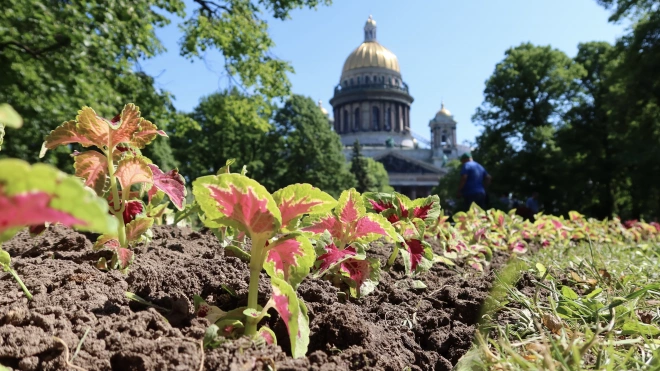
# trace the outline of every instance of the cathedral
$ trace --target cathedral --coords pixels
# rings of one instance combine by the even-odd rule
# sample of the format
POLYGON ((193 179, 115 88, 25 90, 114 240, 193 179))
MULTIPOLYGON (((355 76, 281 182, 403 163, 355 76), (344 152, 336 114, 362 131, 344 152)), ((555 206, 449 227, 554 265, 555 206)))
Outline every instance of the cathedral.
POLYGON ((318 103, 334 130, 341 138, 347 160, 350 161, 354 141, 359 140, 364 155, 382 163, 388 172, 390 184, 397 192, 407 195, 412 199, 429 195, 440 179, 448 171, 443 167, 449 159, 457 158, 471 149, 467 146, 457 144, 456 135, 456 122, 450 112, 442 104, 440 110, 429 120, 430 142, 416 135, 410 130, 410 109, 414 100, 410 93, 410 87, 404 82, 397 56, 377 41, 377 29, 375 20, 370 16, 364 27, 364 42, 349 55, 344 64, 339 83, 334 90, 334 94, 330 102, 332 106, 332 116, 318 103))

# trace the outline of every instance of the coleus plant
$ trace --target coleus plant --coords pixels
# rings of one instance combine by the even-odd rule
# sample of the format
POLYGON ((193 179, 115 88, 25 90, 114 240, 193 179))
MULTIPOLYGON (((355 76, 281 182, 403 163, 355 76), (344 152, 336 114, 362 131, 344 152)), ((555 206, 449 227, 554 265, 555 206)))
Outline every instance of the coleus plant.
POLYGON ((279 314, 287 327, 293 356, 300 357, 306 353, 309 340, 309 325, 306 305, 296 295, 296 288, 308 274, 315 260, 314 250, 307 236, 299 232, 300 222, 303 216, 325 213, 337 203, 331 196, 308 184, 295 184, 279 190, 271 195, 262 185, 242 174, 224 173, 218 175, 200 177, 193 182, 193 194, 203 213, 203 223, 210 228, 230 227, 244 233, 252 241, 249 256, 250 277, 247 306, 226 313, 197 299, 197 316, 207 317, 219 327, 221 336, 228 337, 240 335, 254 336, 259 335, 269 343, 276 342, 273 332, 265 326, 257 329, 258 324, 270 308, 274 308, 279 314), (271 281, 272 296, 263 308, 258 304, 258 291, 261 269, 266 269, 271 281))
MULTIPOLYGON (((8 240, 23 228, 37 226, 47 223, 58 223, 81 230, 102 233, 109 233, 117 228, 117 221, 108 214, 108 205, 83 185, 80 180, 64 173, 49 165, 43 164, 30 165, 22 160, 12 159, 1 159, 0 164, 0 221, 0 244, 8 240)), ((10 266, 11 261, 8 253, 0 248, 0 267, 14 277, 28 298, 32 296, 17 274, 10 266)))
POLYGON ((79 144, 85 147, 97 147, 81 153, 73 152, 75 175, 83 179, 85 185, 93 189, 96 194, 107 199, 112 214, 118 222, 118 227, 113 231, 100 236, 95 245, 96 249, 106 248, 114 251, 110 264, 102 257, 97 266, 102 269, 115 268, 126 270, 134 258, 130 247, 146 239, 155 219, 144 215, 144 205, 139 197, 145 190, 150 201, 156 197, 159 191, 167 195, 175 206, 181 210, 185 199, 184 178, 175 170, 164 172, 139 151, 159 136, 167 136, 151 122, 142 118, 138 107, 133 104, 126 104, 120 114, 110 120, 100 117, 91 107, 82 107, 75 120, 65 122, 50 133, 43 144, 40 157, 43 157, 46 151, 62 145, 79 144))
POLYGON ((317 259, 314 266, 315 276, 329 276, 337 286, 343 281, 348 284, 352 296, 357 297, 366 295, 372 291, 378 283, 380 275, 380 263, 377 259, 365 256, 370 242, 383 238, 390 241, 396 239, 396 233, 389 221, 379 214, 367 213, 361 195, 353 188, 342 193, 334 210, 321 218, 310 223, 311 225, 304 227, 303 231, 316 234, 322 234, 316 242, 316 249, 317 259))
POLYGON ((400 252, 403 258, 406 271, 409 275, 426 271, 432 266, 434 255, 431 247, 424 237, 426 228, 435 224, 440 216, 440 204, 438 195, 434 195, 412 201, 404 195, 395 192, 389 193, 377 193, 369 192, 362 195, 368 211, 380 214, 386 218, 392 225, 398 237, 393 250, 387 262, 388 266, 392 266, 400 252))

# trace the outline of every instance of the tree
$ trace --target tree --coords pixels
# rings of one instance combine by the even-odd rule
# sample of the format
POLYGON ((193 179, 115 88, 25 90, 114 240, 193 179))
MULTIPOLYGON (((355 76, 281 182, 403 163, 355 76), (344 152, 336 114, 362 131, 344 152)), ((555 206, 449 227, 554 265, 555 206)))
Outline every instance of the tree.
POLYGON ((180 163, 180 172, 190 181, 204 175, 215 174, 230 159, 236 159, 234 171, 239 171, 242 166, 246 165, 251 177, 263 181, 264 161, 269 161, 271 153, 266 145, 267 133, 270 127, 268 121, 269 117, 261 110, 252 110, 256 103, 251 100, 256 98, 245 95, 235 88, 228 91, 215 93, 203 98, 188 117, 172 124, 170 132, 171 142, 176 157, 180 163))
POLYGON ((270 153, 265 160, 264 178, 262 182, 268 189, 273 190, 295 183, 309 183, 335 196, 339 195, 343 190, 353 187, 355 183, 355 178, 348 170, 339 136, 332 130, 326 118, 311 98, 298 95, 293 95, 282 108, 278 110, 274 118, 274 124, 268 135, 266 152, 270 153))
MULTIPOLYGON (((63 121, 72 119, 83 105, 93 106, 99 114, 112 118, 124 104, 139 98, 153 102, 153 106, 135 100, 147 118, 170 122, 180 118, 171 105, 171 95, 154 88, 153 81, 133 71, 140 60, 152 57, 164 50, 154 33, 156 29, 169 23, 172 16, 185 17, 182 27, 181 54, 195 61, 208 48, 216 48, 222 53, 226 70, 231 77, 256 99, 248 100, 255 105, 245 111, 257 111, 273 99, 286 97, 291 91, 286 74, 293 71, 289 64, 273 57, 270 52, 274 44, 268 33, 268 25, 264 18, 269 15, 281 20, 287 19, 292 9, 328 4, 328 0, 236 0, 216 1, 194 0, 192 9, 187 9, 184 0, 117 0, 108 2, 84 1, 6 0, 0 13, 2 32, 0 39, 0 102, 10 103, 25 119, 24 129, 9 141, 2 155, 36 161, 42 141, 47 133, 63 121), (191 15, 186 17, 186 9, 191 15)), ((67 150, 65 146, 59 151, 51 151, 46 160, 59 166, 68 166, 67 150)), ((158 122, 159 127, 168 130, 166 126, 158 122)))
POLYGON ((367 164, 367 169, 369 176, 373 178, 374 187, 370 190, 377 192, 393 192, 394 188, 389 185, 389 176, 383 164, 371 158, 366 158, 367 164))
MULTIPOLYGON (((555 173, 560 170, 554 166, 561 166, 555 141, 555 131, 562 124, 565 113, 573 106, 577 89, 576 80, 585 73, 582 67, 562 52, 547 46, 536 46, 526 43, 506 51, 504 60, 498 63, 492 76, 487 80, 484 92, 484 102, 473 117, 474 121, 484 126, 484 130, 477 140, 478 149, 475 155, 482 159, 483 164, 499 182, 492 188, 496 193, 512 191, 528 194, 537 189, 545 199, 559 199, 561 191, 553 182, 555 173), (513 189, 501 189, 502 185, 513 189)), ((551 205, 553 211, 558 211, 558 205, 551 205)))
POLYGON ((357 191, 361 193, 373 190, 376 186, 376 181, 373 176, 370 176, 368 163, 366 158, 362 155, 360 141, 356 139, 353 146, 350 171, 355 177, 357 183, 356 187, 357 191))
POLYGON ((566 115, 566 124, 557 131, 557 144, 561 151, 567 174, 571 174, 562 187, 565 193, 564 201, 566 209, 579 204, 581 212, 600 218, 611 217, 617 210, 617 203, 615 195, 622 179, 621 168, 615 159, 620 150, 620 142, 610 112, 615 104, 610 90, 614 82, 612 75, 619 60, 617 50, 607 42, 591 42, 579 45, 575 61, 581 65, 587 73, 580 77, 580 89, 577 96, 578 102, 566 115))
POLYGON ((445 166, 448 170, 447 174, 440 178, 438 185, 432 189, 432 194, 438 195, 440 199, 441 205, 444 210, 450 210, 455 213, 458 205, 455 202, 455 197, 460 181, 460 173, 461 161, 453 159, 448 161, 445 166))

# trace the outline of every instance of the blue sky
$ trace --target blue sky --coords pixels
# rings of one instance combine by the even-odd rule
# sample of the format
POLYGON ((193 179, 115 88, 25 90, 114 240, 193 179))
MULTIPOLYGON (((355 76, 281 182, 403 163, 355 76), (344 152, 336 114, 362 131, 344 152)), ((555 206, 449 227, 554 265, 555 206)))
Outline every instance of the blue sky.
MULTIPOLYGON (((498 62, 502 60, 506 49, 528 41, 538 45, 551 45, 574 57, 579 42, 598 41, 613 42, 625 32, 624 26, 607 23, 608 12, 596 4, 595 0, 470 0, 459 1, 437 0, 335 0, 332 6, 293 11, 291 19, 285 21, 271 20, 270 26, 271 35, 275 42, 274 55, 291 63, 296 71, 290 77, 295 93, 322 100, 326 108, 330 110, 328 102, 339 79, 343 64, 348 54, 363 41, 363 25, 370 14, 377 20, 379 42, 398 56, 403 78, 408 84, 415 100, 411 109, 412 131, 429 138, 428 122, 440 108, 442 100, 458 122, 458 142, 473 141, 481 129, 471 123, 471 117, 482 102, 484 84, 498 62)), ((139 64, 144 71, 156 77, 157 87, 170 91, 176 96, 175 105, 178 110, 191 111, 202 97, 227 86, 228 80, 223 70, 222 58, 217 51, 208 52, 204 59, 192 63, 179 55, 178 42, 181 36, 177 26, 179 20, 156 32, 168 52, 139 64)), ((192 5, 187 8, 188 13, 196 6, 192 5)))

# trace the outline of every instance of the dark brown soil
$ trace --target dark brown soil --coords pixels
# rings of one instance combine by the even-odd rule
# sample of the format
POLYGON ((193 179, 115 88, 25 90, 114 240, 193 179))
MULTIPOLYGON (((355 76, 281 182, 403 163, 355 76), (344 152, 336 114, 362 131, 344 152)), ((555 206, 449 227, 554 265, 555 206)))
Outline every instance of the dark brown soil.
MULTIPOLYGON (((88 332, 72 365, 89 370, 200 370, 202 365, 208 370, 330 370, 449 370, 470 347, 481 305, 489 292, 492 273, 481 274, 470 269, 451 269, 438 264, 419 278, 429 287, 423 290, 406 288, 402 265, 396 264, 390 272, 384 272, 376 291, 362 299, 339 302, 336 287, 324 280, 307 279, 298 289, 309 309, 311 334, 308 357, 294 360, 288 354, 288 341, 283 323, 274 314, 269 323, 280 339, 280 346, 258 347, 246 339, 226 343, 217 349, 201 352, 200 341, 209 322, 193 317, 193 295, 197 294, 226 310, 246 304, 249 278, 248 265, 236 258, 226 256, 212 233, 156 226, 151 244, 136 249, 136 261, 127 274, 99 271, 93 264, 106 253, 92 251, 92 244, 87 236, 56 225, 37 238, 31 238, 24 232, 2 246, 12 255, 13 265, 35 297, 29 302, 9 274, 0 274, 0 364, 19 370, 68 370, 63 346, 53 336, 67 343, 70 359, 84 334, 88 332), (172 311, 163 313, 127 299, 125 291, 132 292, 153 303, 172 311), (222 286, 236 291, 235 298, 222 286)), ((390 250, 388 246, 376 243, 369 252, 384 262, 390 250)), ((266 280, 262 278, 260 303, 265 304, 270 291, 266 280)), ((501 266, 507 257, 497 254, 491 268, 501 266)))

